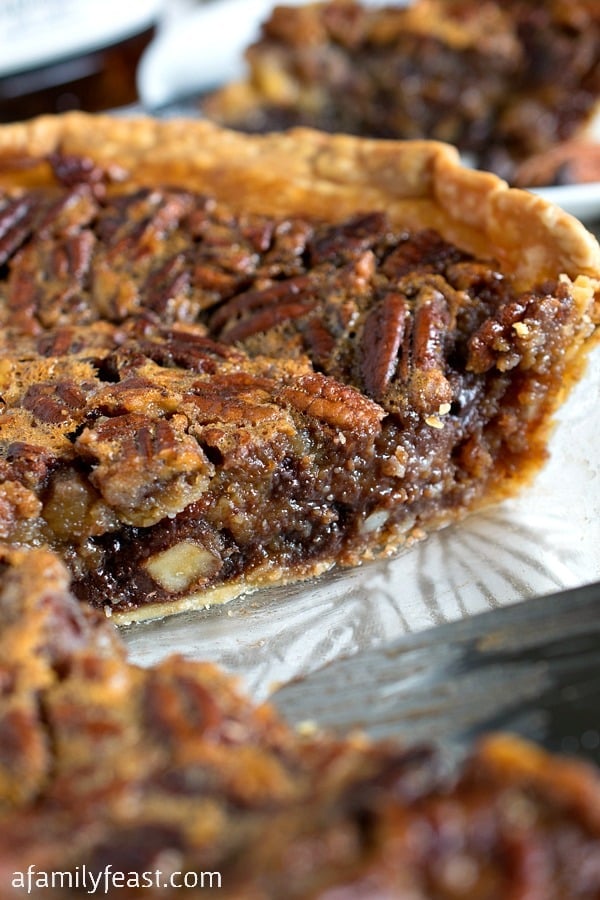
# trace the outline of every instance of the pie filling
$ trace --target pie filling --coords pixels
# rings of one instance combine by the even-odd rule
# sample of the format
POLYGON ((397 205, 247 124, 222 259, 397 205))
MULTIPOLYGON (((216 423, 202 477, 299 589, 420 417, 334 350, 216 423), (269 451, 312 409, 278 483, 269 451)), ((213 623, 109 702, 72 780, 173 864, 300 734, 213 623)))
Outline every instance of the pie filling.
POLYGON ((546 3, 524 0, 481 2, 470 0, 418 0, 400 8, 383 3, 373 6, 352 2, 312 3, 296 6, 277 5, 263 24, 260 39, 247 49, 248 76, 245 82, 228 85, 202 101, 203 109, 218 122, 249 131, 267 131, 301 124, 335 132, 399 139, 431 138, 455 144, 479 166, 512 180, 521 161, 575 136, 588 125, 600 100, 600 15, 595 0, 556 0, 546 3))
POLYGON ((8 543, 50 546, 69 564, 76 594, 94 606, 125 615, 143 607, 142 616, 189 597, 200 604, 223 589, 235 592, 392 552, 484 503, 512 493, 544 460, 549 418, 578 370, 579 351, 593 330, 589 293, 576 288, 565 275, 521 292, 493 260, 474 258, 432 230, 408 231, 392 226, 384 213, 372 209, 335 223, 297 216, 236 215, 210 197, 168 187, 107 193, 97 171, 80 160, 56 156, 53 167, 63 185, 4 194, 0 208, 0 320, 2 327, 0 446, 0 537, 8 543))

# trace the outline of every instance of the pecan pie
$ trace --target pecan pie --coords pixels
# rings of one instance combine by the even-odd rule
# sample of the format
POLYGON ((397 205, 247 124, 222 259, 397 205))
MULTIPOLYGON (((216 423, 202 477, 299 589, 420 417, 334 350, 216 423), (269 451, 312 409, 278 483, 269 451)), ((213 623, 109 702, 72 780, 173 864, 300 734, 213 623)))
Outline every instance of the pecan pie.
POLYGON ((432 142, 376 142, 306 130, 262 137, 226 132, 206 122, 122 120, 71 115, 7 127, 0 131, 0 397, 0 537, 9 544, 51 547, 69 566, 77 596, 126 622, 213 603, 259 586, 303 577, 394 551, 480 506, 513 493, 543 462, 552 413, 579 374, 594 329, 600 262, 599 245, 577 221, 525 192, 510 190, 496 176, 462 169, 452 148, 432 142))
POLYGON ((405 6, 367 5, 346 0, 292 6, 278 5, 263 25, 260 39, 247 49, 248 79, 227 85, 201 102, 205 112, 220 123, 256 132, 302 124, 327 130, 390 138, 433 138, 454 143, 478 165, 512 180, 516 166, 523 160, 586 131, 600 100, 600 5, 594 0, 418 0, 405 6))
POLYGON ((434 751, 426 746, 403 747, 394 742, 371 743, 359 735, 340 740, 317 732, 303 736, 282 723, 268 706, 253 707, 214 666, 173 657, 147 670, 128 663, 111 624, 100 614, 80 605, 69 591, 67 570, 47 550, 0 550, 0 896, 82 896, 179 897, 182 884, 212 890, 231 900, 329 900, 334 898, 420 900, 506 900, 510 897, 538 897, 547 900, 595 900, 600 894, 600 775, 582 762, 554 757, 509 737, 489 737, 453 777, 443 770, 434 751))

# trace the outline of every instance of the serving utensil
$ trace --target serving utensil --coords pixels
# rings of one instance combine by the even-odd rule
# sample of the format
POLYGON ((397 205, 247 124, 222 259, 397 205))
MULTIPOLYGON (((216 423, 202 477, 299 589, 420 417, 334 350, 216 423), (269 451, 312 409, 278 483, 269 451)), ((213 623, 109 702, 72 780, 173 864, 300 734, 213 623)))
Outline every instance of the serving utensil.
POLYGON ((407 742, 435 741, 452 757, 461 754, 477 736, 490 731, 508 731, 540 743, 552 751, 574 753, 600 763, 600 581, 481 614, 401 638, 393 643, 340 659, 307 676, 288 683, 273 694, 271 700, 286 720, 297 725, 308 722, 340 733, 360 729, 374 738, 395 737, 407 742))

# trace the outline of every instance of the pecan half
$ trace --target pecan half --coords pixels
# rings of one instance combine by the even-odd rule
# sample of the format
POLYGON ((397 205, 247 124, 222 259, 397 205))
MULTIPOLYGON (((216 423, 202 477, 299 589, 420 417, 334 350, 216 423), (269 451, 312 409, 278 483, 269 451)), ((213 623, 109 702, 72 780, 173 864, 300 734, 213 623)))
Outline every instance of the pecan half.
POLYGON ((29 195, 8 200, 0 210, 0 265, 4 265, 12 255, 28 237, 33 226, 37 205, 33 197, 29 195))
POLYGON ((163 367, 176 367, 199 373, 216 373, 224 360, 237 360, 242 358, 240 353, 235 349, 206 337, 199 328, 192 330, 181 326, 181 328, 163 329, 157 334, 141 338, 134 346, 149 359, 163 367))
POLYGON ((300 377, 292 384, 283 388, 278 397, 286 405, 337 428, 351 428, 370 435, 375 435, 380 431, 385 412, 380 406, 364 397, 356 390, 333 379, 318 373, 311 373, 300 377))
POLYGON ((176 514, 202 495, 214 470, 196 441, 183 431, 184 417, 174 417, 170 422, 149 418, 137 412, 100 420, 85 429, 75 442, 76 451, 93 465, 90 481, 99 490, 107 504, 116 510, 126 523, 148 527, 164 517, 176 514))
POLYGON ((185 254, 176 254, 163 261, 148 274, 142 289, 142 293, 144 306, 160 314, 164 314, 170 308, 177 306, 178 310, 174 318, 181 320, 185 318, 193 318, 196 311, 191 303, 186 302, 189 294, 191 277, 185 254))
POLYGON ((134 369, 130 372, 126 372, 125 376, 117 383, 108 385, 94 394, 90 401, 91 408, 87 411, 92 415, 120 416, 130 413, 145 413, 149 415, 175 414, 181 400, 181 394, 162 385, 134 369))
POLYGON ((46 240, 55 236, 62 237, 74 234, 89 226, 98 214, 99 206, 90 189, 84 185, 78 185, 67 192, 50 204, 41 217, 37 229, 37 237, 46 240))
POLYGON ((314 304, 313 282, 309 274, 304 274, 281 282, 272 283, 261 289, 244 292, 221 306, 213 315, 210 322, 211 328, 221 339, 233 342, 268 329, 285 320, 296 318, 313 308, 314 304))
POLYGON ((281 411, 273 399, 274 384, 269 378, 242 373, 220 373, 205 381, 198 381, 184 396, 182 407, 196 424, 226 423, 246 426, 275 421, 281 417, 281 411))
POLYGON ((304 344, 314 365, 325 370, 327 369, 334 350, 336 346, 336 335, 325 324, 318 310, 314 314, 309 316, 302 330, 304 344))
MULTIPOLYGON (((194 198, 183 191, 153 191, 147 190, 131 197, 126 207, 127 215, 118 222, 116 229, 107 241, 109 258, 130 264, 134 260, 138 261, 143 258, 160 254, 164 239, 176 230, 182 221, 193 208, 194 198)), ((107 232, 103 228, 102 236, 107 232)))
POLYGON ((51 383, 45 383, 33 384, 28 387, 22 399, 22 406, 31 411, 37 420, 49 424, 57 424, 71 419, 75 411, 83 408, 86 401, 86 395, 74 381, 68 379, 51 383))
POLYGON ((405 298, 396 293, 389 293, 384 300, 370 311, 365 321, 359 354, 360 358, 360 372, 366 392, 375 399, 380 399, 387 389, 398 365, 398 356, 404 337, 408 308, 405 298))
POLYGON ((445 337, 451 326, 451 318, 446 297, 433 285, 426 285, 420 292, 415 308, 411 340, 412 348, 412 363, 410 376, 408 381, 410 401, 416 410, 423 414, 435 413, 443 404, 451 403, 453 396, 452 389, 446 377, 446 363, 444 349, 445 337))
POLYGON ((466 255, 456 247, 448 243, 436 232, 430 229, 424 229, 418 232, 408 235, 398 242, 384 260, 382 266, 382 273, 392 279, 399 279, 411 272, 422 272, 441 273, 445 272, 446 268, 465 259, 466 255))
POLYGON ((359 214, 340 224, 325 226, 316 234, 310 246, 310 265, 319 265, 326 262, 333 263, 338 266, 352 261, 370 249, 381 239, 385 236, 390 227, 389 222, 385 214, 379 212, 359 214))

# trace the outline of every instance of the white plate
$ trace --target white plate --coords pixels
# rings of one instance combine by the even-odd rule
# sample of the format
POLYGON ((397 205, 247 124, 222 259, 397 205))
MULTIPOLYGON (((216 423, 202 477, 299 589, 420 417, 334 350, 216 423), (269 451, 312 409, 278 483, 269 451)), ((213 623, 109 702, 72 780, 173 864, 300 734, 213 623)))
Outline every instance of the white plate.
POLYGON ((597 436, 600 393, 600 348, 595 349, 586 375, 566 402, 550 445, 551 457, 533 484, 517 498, 438 533, 392 560, 369 564, 289 588, 266 590, 224 606, 123 629, 133 660, 146 665, 174 652, 198 659, 214 660, 239 675, 254 697, 263 699, 275 685, 310 671, 339 656, 389 641, 403 634, 564 588, 584 584, 600 578, 600 455, 597 436))
POLYGON ((600 181, 591 183, 544 187, 533 189, 533 192, 559 206, 567 212, 585 222, 600 221, 600 181))
MULTIPOLYGON (((138 91, 142 105, 150 111, 158 110, 179 99, 212 90, 222 83, 241 78, 245 73, 244 51, 249 44, 258 37, 261 23, 266 19, 274 4, 274 0, 213 0, 205 5, 170 21, 161 31, 142 56, 138 71, 138 91)), ((585 221, 600 220, 600 182, 582 185, 572 185, 539 189, 535 192, 560 206, 566 211, 585 221)), ((289 5, 303 5, 307 0, 285 0, 289 5)), ((600 134, 600 116, 595 124, 593 137, 600 134)), ((365 0, 367 4, 378 5, 382 0, 365 0)), ((398 6, 407 5, 408 0, 399 0, 398 6)))

